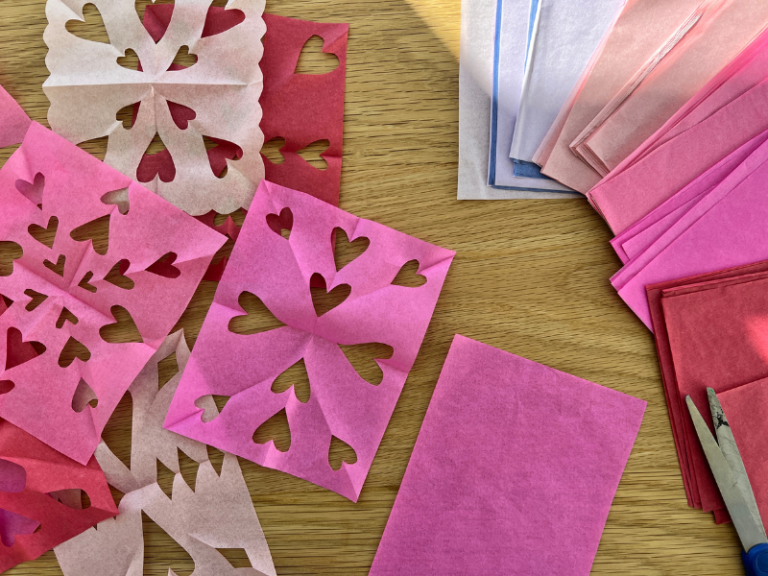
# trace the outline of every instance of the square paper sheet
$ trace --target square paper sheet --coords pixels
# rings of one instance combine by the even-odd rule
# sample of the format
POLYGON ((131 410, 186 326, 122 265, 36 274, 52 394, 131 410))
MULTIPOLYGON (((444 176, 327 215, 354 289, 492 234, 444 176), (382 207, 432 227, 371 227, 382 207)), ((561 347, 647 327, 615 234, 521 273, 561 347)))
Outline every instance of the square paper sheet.
POLYGON ((455 576, 473 574, 488 576, 587 576, 590 571, 612 501, 642 421, 646 402, 457 335, 447 358, 370 573, 374 576, 455 576))
POLYGON ((357 500, 403 386, 418 352, 455 253, 367 220, 363 220, 302 193, 264 182, 257 194, 225 272, 166 421, 166 428, 271 468, 282 470, 357 500), (246 314, 238 302, 246 291, 258 298, 284 327, 249 335, 230 332, 230 321, 246 314), (369 343, 381 343, 394 349, 390 359, 376 359, 384 378, 377 386, 363 379, 349 362, 342 347, 369 343), (261 425, 285 409, 291 434, 290 448, 283 453, 270 441, 257 445, 252 436, 261 425), (294 387, 276 393, 272 388, 277 377, 303 359, 310 382, 309 398, 299 398, 294 387), (338 270, 332 249, 334 236, 344 233, 350 242, 365 238, 370 242, 366 250, 352 262, 338 270), (313 277, 333 292, 352 290, 341 304, 318 317, 310 292, 310 281, 313 277), (357 462, 334 471, 329 463, 329 449, 334 437, 348 444, 356 453, 357 462), (419 273, 427 282, 417 288, 391 284, 405 264, 416 259, 419 273), (208 418, 198 401, 210 394, 230 398, 218 418, 208 418))
POLYGON ((0 320, 0 381, 9 383, 0 390, 0 415, 59 451, 85 465, 98 444, 104 426, 130 384, 169 333, 188 304, 212 258, 226 238, 47 129, 34 122, 19 149, 0 171, 0 242, 4 243, 0 268, 0 294, 13 302, 0 320), (39 355, 22 363, 9 358, 8 349, 22 342, 33 342, 39 355), (108 242, 92 243, 93 228, 86 227, 95 220, 108 221, 108 242), (78 391, 90 390, 98 401, 97 407, 73 403, 78 391))

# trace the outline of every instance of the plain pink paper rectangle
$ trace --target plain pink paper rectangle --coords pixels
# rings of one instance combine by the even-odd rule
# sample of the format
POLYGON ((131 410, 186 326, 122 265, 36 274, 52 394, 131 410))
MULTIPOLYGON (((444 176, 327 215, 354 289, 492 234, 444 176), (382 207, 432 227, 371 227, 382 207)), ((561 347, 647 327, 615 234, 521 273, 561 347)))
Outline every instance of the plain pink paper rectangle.
POLYGON ((610 507, 643 418, 646 402, 457 335, 446 361, 369 576, 435 575, 538 576, 589 574, 610 507))

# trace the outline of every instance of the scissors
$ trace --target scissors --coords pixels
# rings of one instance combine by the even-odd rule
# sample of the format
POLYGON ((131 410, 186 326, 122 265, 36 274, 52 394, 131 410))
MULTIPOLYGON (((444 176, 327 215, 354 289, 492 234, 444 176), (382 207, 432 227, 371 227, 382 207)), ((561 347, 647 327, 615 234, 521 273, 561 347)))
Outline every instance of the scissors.
POLYGON ((686 396, 686 402, 702 447, 743 547, 742 558, 747 576, 768 576, 768 541, 752 488, 731 429, 725 414, 714 390, 707 388, 708 400, 716 435, 716 441, 690 396, 686 396))

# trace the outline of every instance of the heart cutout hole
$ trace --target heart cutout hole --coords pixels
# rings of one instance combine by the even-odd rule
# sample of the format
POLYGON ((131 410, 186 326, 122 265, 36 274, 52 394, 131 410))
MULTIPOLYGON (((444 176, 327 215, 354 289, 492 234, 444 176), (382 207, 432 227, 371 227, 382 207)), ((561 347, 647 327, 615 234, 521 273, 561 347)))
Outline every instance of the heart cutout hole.
POLYGON ((204 26, 202 34, 202 38, 213 36, 227 31, 235 27, 244 21, 246 17, 243 11, 236 9, 225 9, 229 0, 214 0, 209 9, 204 26))
POLYGON ((273 442, 275 448, 279 451, 285 453, 290 449, 291 443, 291 436, 290 427, 285 409, 283 409, 270 418, 256 429, 253 438, 254 443, 264 445, 273 442))
POLYGON ((125 290, 130 290, 134 288, 135 284, 131 278, 124 275, 130 267, 130 261, 123 259, 116 263, 105 277, 104 280, 111 283, 115 286, 125 290))
POLYGON ((281 150, 286 146, 286 139, 278 137, 265 142, 262 148, 261 153, 263 157, 273 164, 280 165, 285 162, 285 158, 281 150))
POLYGON ((199 409, 204 411, 201 418, 204 423, 211 422, 219 416, 231 398, 231 396, 211 395, 207 395, 197 399, 194 404, 199 409))
POLYGON ((123 56, 117 58, 117 64, 122 67, 134 71, 141 71, 141 65, 137 54, 132 48, 127 48, 123 56))
POLYGON ((186 69, 196 64, 198 60, 198 57, 189 51, 189 46, 183 44, 179 49, 171 65, 168 69, 168 71, 177 71, 180 69, 186 69))
POLYGON ((101 328, 99 332, 102 339, 106 342, 112 344, 143 343, 143 339, 133 319, 128 310, 120 306, 116 305, 111 307, 111 313, 116 323, 106 325, 101 328))
POLYGON ((412 260, 403 265, 403 266, 391 283, 394 285, 411 288, 416 288, 424 285, 427 281, 426 277, 418 273, 420 266, 419 262, 416 260, 412 260))
POLYGON ((271 391, 277 395, 293 388, 295 395, 300 402, 305 403, 309 401, 311 392, 310 387, 310 382, 304 361, 303 358, 278 376, 274 381, 271 387, 271 391))
POLYGON ((351 286, 347 284, 342 284, 333 288, 332 290, 327 291, 325 279, 319 273, 314 273, 310 281, 310 291, 316 314, 319 318, 341 305, 348 298, 351 293, 351 286))
POLYGON ((276 318, 259 298, 250 292, 245 291, 241 293, 238 299, 238 303, 245 313, 245 315, 236 316, 231 319, 228 327, 230 332, 241 335, 251 335, 268 331, 286 326, 276 318))
POLYGON ((352 241, 349 238, 345 230, 337 227, 332 234, 332 239, 335 239, 334 258, 337 272, 341 270, 358 258, 367 250, 370 245, 370 241, 367 237, 361 236, 352 241))
POLYGON ((42 343, 34 341, 24 341, 22 334, 16 327, 10 327, 7 332, 6 340, 7 349, 5 370, 8 371, 29 361, 45 353, 47 348, 42 343))
POLYGON ((394 350, 391 346, 379 343, 367 343, 356 345, 338 345, 349 362, 361 378, 370 384, 378 386, 383 380, 383 371, 377 360, 388 360, 393 356, 394 350))
POLYGON ((237 161, 243 157, 243 152, 242 148, 235 144, 225 140, 204 135, 203 137, 207 152, 209 162, 212 172, 217 178, 222 179, 228 174, 229 165, 228 161, 237 161))
POLYGON ((65 26, 67 31, 80 39, 109 44, 110 40, 104 21, 98 9, 92 2, 83 6, 83 19, 74 19, 67 21, 65 26))
POLYGON ((67 368, 77 359, 84 363, 88 362, 91 358, 91 354, 87 347, 73 337, 70 337, 61 352, 58 361, 59 365, 63 368, 67 368))
POLYGON ((53 216, 49 219, 46 229, 34 223, 27 228, 30 235, 33 238, 50 249, 52 249, 55 241, 56 234, 58 229, 59 221, 57 217, 53 216))
POLYGON ((299 57, 294 74, 321 75, 331 73, 339 67, 340 63, 339 59, 335 54, 324 52, 324 40, 319 36, 313 35, 307 41, 303 47, 299 57))
POLYGON ((73 396, 72 405, 72 409, 77 413, 81 413, 86 410, 89 406, 94 409, 98 407, 98 399, 95 392, 85 380, 81 378, 73 396))
POLYGON ((109 246, 109 232, 111 215, 107 214, 84 224, 74 229, 70 234, 71 238, 78 242, 86 242, 90 241, 95 252, 102 256, 107 254, 109 246))
POLYGON ((266 217, 266 221, 271 230, 285 239, 289 241, 292 230, 294 219, 292 212, 289 208, 286 207, 281 210, 280 214, 268 214, 266 217))
POLYGON ((44 266, 56 274, 62 277, 64 276, 65 265, 66 263, 66 259, 64 255, 60 255, 56 263, 54 263, 48 260, 43 261, 44 266))
POLYGON ((144 183, 152 181, 157 177, 160 181, 165 183, 172 182, 176 176, 176 168, 172 156, 158 133, 156 133, 141 160, 137 169, 137 181, 144 183))
POLYGON ((28 289, 23 293, 32 299, 30 301, 25 308, 29 312, 33 311, 43 303, 48 297, 47 295, 39 293, 31 289, 28 289))
POLYGON ((59 329, 63 328, 64 324, 69 321, 72 325, 78 324, 79 320, 71 311, 64 307, 56 323, 56 328, 59 329))
POLYGON ((173 265, 177 258, 177 254, 170 252, 160 258, 146 269, 147 272, 169 279, 177 279, 181 274, 181 270, 173 265))
POLYGON ((332 436, 329 451, 329 464, 334 471, 339 471, 341 468, 343 463, 347 463, 349 465, 354 465, 357 461, 357 457, 356 453, 352 447, 335 436, 332 436))
POLYGON ((93 277, 93 272, 88 271, 79 283, 78 287, 82 288, 92 293, 96 293, 98 289, 89 282, 93 277))
POLYGON ((304 148, 300 149, 297 153, 309 164, 314 168, 321 171, 327 170, 328 164, 324 157, 322 155, 327 151, 330 146, 330 142, 326 139, 316 141, 304 148))
POLYGON ((0 241, 0 277, 10 276, 13 272, 14 266, 14 261, 20 259, 23 255, 22 247, 17 243, 9 241, 0 241))
POLYGON ((120 189, 108 192, 101 197, 101 202, 106 205, 113 205, 118 207, 118 210, 121 215, 128 215, 130 207, 129 191, 127 187, 120 189))

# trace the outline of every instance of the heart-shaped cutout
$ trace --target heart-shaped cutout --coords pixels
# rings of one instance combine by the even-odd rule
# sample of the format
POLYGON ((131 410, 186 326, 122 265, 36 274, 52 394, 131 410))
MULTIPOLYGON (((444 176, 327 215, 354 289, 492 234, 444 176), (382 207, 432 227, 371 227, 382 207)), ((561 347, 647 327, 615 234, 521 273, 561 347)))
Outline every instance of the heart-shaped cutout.
POLYGON ((31 289, 28 289, 23 293, 27 296, 31 298, 31 300, 25 308, 28 311, 33 311, 45 301, 48 297, 47 295, 39 293, 31 289))
POLYGON ((334 471, 340 470, 343 464, 352 465, 357 462, 357 457, 356 453, 352 447, 335 436, 332 436, 329 451, 329 464, 334 471))
POLYGON ((203 137, 207 150, 209 164, 213 173, 217 178, 222 179, 228 174, 229 165, 228 161, 237 161, 243 157, 243 151, 241 147, 229 141, 204 135, 203 137))
POLYGON ((78 324, 79 320, 74 314, 65 307, 63 307, 59 317, 56 323, 56 328, 61 329, 67 321, 74 325, 78 324))
POLYGON ((46 352, 46 348, 42 343, 34 341, 25 342, 20 331, 14 327, 10 327, 7 332, 7 353, 5 370, 8 371, 29 361, 46 352))
POLYGON ((427 278, 419 273, 420 263, 416 260, 411 260, 402 266, 392 283, 394 285, 411 288, 416 288, 422 286, 427 283, 427 278))
POLYGON ((44 266, 56 274, 62 277, 64 276, 65 267, 66 263, 66 259, 64 255, 59 255, 58 259, 56 263, 54 263, 47 259, 43 262, 44 266))
POLYGON ((272 392, 278 394, 282 393, 293 388, 294 394, 300 402, 305 403, 309 401, 311 392, 310 387, 310 383, 304 360, 302 359, 296 363, 278 376, 274 381, 271 387, 272 392))
POLYGON ((176 254, 170 251, 155 262, 146 269, 147 272, 170 279, 177 279, 181 274, 181 270, 173 265, 177 258, 176 254))
POLYGON ((122 259, 113 266, 109 273, 105 276, 104 280, 124 290, 130 290, 134 288, 135 284, 131 278, 124 275, 130 267, 130 261, 126 259, 122 259))
POLYGON ((225 9, 228 2, 227 0, 214 0, 208 12, 202 34, 202 38, 213 36, 228 31, 243 22, 246 18, 245 13, 237 9, 225 9))
POLYGON ((93 248, 96 253, 103 256, 107 254, 109 246, 109 231, 111 219, 111 215, 107 214, 84 224, 73 230, 70 234, 71 238, 78 242, 91 242, 93 248))
POLYGON ((270 141, 265 142, 261 150, 261 155, 274 165, 282 165, 285 161, 285 157, 282 152, 282 150, 286 145, 286 140, 280 137, 276 137, 269 140, 270 141))
POLYGON ((241 294, 238 300, 238 304, 247 314, 233 317, 230 321, 228 328, 230 332, 241 335, 251 335, 279 328, 286 326, 277 319, 260 299, 252 293, 246 291, 241 294))
POLYGON ((376 360, 386 360, 392 357, 394 350, 391 346, 379 343, 366 343, 355 345, 339 345, 339 347, 349 362, 361 378, 370 384, 378 386, 383 381, 383 371, 376 360))
POLYGON ((79 283, 78 287, 82 288, 92 293, 96 293, 98 289, 89 282, 93 277, 93 272, 88 271, 79 283))
POLYGON ((190 52, 189 46, 186 45, 182 45, 177 52, 171 65, 169 66, 168 71, 179 71, 194 66, 198 61, 198 57, 194 54, 190 52))
POLYGON ((116 61, 118 65, 124 68, 134 71, 141 71, 141 65, 137 54, 134 49, 129 48, 125 50, 124 55, 117 58, 116 61))
POLYGON ((87 347, 73 337, 70 337, 61 352, 58 361, 59 365, 63 368, 67 368, 77 359, 84 363, 88 362, 91 358, 91 354, 87 347))
POLYGON ((4 459, 0 459, 0 492, 19 493, 23 491, 26 485, 27 474, 25 469, 18 464, 4 459))
POLYGON ((313 35, 307 41, 303 47, 299 57, 294 74, 320 75, 327 74, 337 69, 340 64, 339 58, 334 54, 324 51, 325 41, 319 36, 313 35))
POLYGON ((330 146, 329 140, 325 139, 313 142, 307 146, 297 151, 297 154, 305 160, 312 167, 321 171, 327 170, 328 164, 323 155, 327 151, 330 146))
POLYGON ((189 122, 196 119, 197 115, 193 109, 183 105, 169 101, 166 101, 173 120, 177 127, 181 130, 186 130, 189 126, 189 122))
POLYGON ((28 227, 29 234, 36 240, 52 250, 54 244, 59 222, 55 216, 52 216, 49 220, 46 228, 33 224, 28 227))
POLYGON ((272 231, 289 241, 294 221, 292 211, 287 207, 282 209, 279 214, 268 214, 266 217, 267 224, 272 231))
POLYGON ((366 251, 370 244, 370 240, 363 236, 359 237, 354 240, 350 240, 345 230, 337 227, 332 234, 335 243, 334 258, 337 272, 341 270, 358 258, 366 251))
POLYGON ((270 418, 256 429, 253 438, 254 443, 263 445, 272 442, 277 450, 281 452, 286 452, 290 449, 291 443, 291 435, 289 423, 285 409, 283 409, 270 418))
POLYGON ((197 399, 194 404, 199 409, 204 410, 201 418, 204 423, 211 422, 219 416, 231 398, 231 396, 212 395, 207 395, 197 399))
POLYGON ((331 290, 327 291, 325 279, 319 274, 315 273, 311 278, 310 283, 310 291, 316 314, 319 318, 341 305, 348 298, 351 293, 351 286, 347 284, 342 284, 335 287, 331 290))
POLYGON ((14 261, 20 259, 23 255, 23 251, 20 245, 14 242, 8 241, 0 241, 0 277, 10 276, 13 272, 14 266, 14 261))
POLYGON ((128 310, 121 306, 116 305, 111 307, 111 313, 115 319, 115 323, 106 325, 101 327, 99 332, 102 339, 106 342, 112 344, 143 343, 143 339, 133 319, 128 310))
POLYGON ((101 197, 101 202, 106 205, 116 205, 120 214, 127 215, 129 212, 130 207, 129 192, 128 187, 108 192, 101 197))
POLYGON ((17 190, 40 209, 42 209, 44 189, 45 187, 45 176, 41 173, 37 173, 34 178, 34 181, 31 183, 21 179, 17 180, 15 184, 17 190))
POLYGON ((110 40, 103 18, 98 9, 93 3, 87 3, 82 8, 83 19, 72 19, 66 22, 65 28, 70 33, 84 40, 102 43, 109 44, 110 40))
POLYGON ((34 533, 40 524, 36 521, 21 515, 0 508, 0 540, 4 546, 9 548, 15 545, 16 536, 26 535, 34 533))
POLYGON ((157 176, 159 180, 165 183, 171 182, 175 179, 176 173, 175 164, 169 150, 166 147, 159 134, 156 134, 150 143, 137 168, 137 181, 144 183, 151 182, 157 176))

